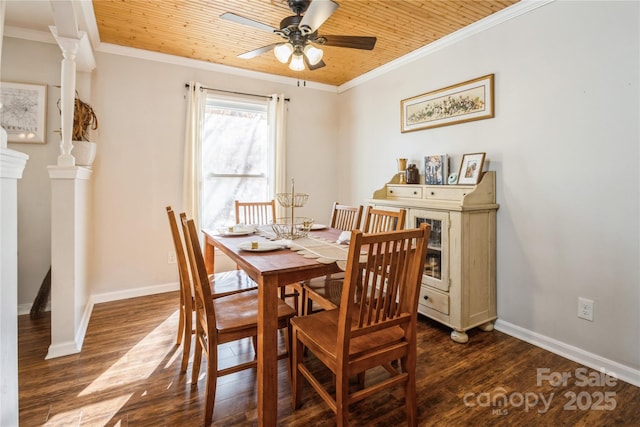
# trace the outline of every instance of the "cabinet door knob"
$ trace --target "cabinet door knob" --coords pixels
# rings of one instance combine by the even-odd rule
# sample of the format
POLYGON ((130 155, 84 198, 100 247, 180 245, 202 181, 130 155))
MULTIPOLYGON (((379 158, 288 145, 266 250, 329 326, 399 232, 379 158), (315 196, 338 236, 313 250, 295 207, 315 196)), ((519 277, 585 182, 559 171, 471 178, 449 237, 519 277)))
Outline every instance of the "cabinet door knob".
POLYGON ((435 195, 435 192, 431 191, 430 195, 431 193, 431 195, 435 195))
POLYGON ((393 194, 393 190, 390 190, 390 193, 393 194))
POLYGON ((414 191, 413 194, 416 195, 417 195, 417 191, 414 191))
POLYGON ((429 297, 427 296, 429 295, 426 295, 423 297, 425 301, 427 301, 429 297))

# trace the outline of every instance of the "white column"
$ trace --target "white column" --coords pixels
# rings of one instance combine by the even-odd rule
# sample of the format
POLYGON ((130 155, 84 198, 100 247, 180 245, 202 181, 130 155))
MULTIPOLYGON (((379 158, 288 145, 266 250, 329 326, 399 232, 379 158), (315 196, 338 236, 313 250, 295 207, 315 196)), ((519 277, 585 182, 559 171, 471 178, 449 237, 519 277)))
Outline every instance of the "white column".
MULTIPOLYGON (((5 130, 0 126, 0 379, 0 426, 17 426, 19 422, 18 387, 18 360, 17 307, 18 303, 17 294, 18 281, 17 238, 17 180, 21 179, 28 158, 26 154, 7 148, 7 135, 5 130)), ((5 0, 0 0, 0 54, 1 54, 4 28, 5 0)))
POLYGON ((52 185, 51 230, 52 259, 51 290, 51 342, 46 359, 80 352, 92 308, 89 300, 87 269, 89 253, 90 203, 90 184, 91 170, 75 166, 75 159, 72 154, 72 132, 77 70, 89 72, 95 68, 95 61, 86 33, 78 31, 74 8, 75 1, 69 0, 51 1, 52 13, 56 26, 49 26, 63 54, 61 73, 61 145, 57 165, 48 167, 52 185))
POLYGON ((71 153, 73 147, 72 142, 72 135, 75 95, 76 77, 76 63, 75 61, 79 46, 81 40, 62 37, 57 37, 58 43, 62 50, 63 58, 61 68, 61 96, 60 100, 61 118, 61 135, 60 154, 57 162, 58 166, 68 167, 75 165, 75 159, 71 153))
POLYGON ((86 331, 92 308, 89 299, 87 271, 89 252, 90 220, 89 210, 91 170, 83 167, 71 167, 49 166, 49 174, 52 182, 51 233, 52 256, 51 293, 51 342, 46 359, 63 356, 80 352, 86 331))
POLYGON ((0 256, 0 375, 2 379, 0 383, 0 426, 18 426, 18 361, 17 344, 18 340, 17 329, 17 289, 18 283, 17 248, 17 180, 22 178, 22 174, 28 158, 26 154, 6 148, 6 131, 0 127, 0 239, 1 243, 0 256))

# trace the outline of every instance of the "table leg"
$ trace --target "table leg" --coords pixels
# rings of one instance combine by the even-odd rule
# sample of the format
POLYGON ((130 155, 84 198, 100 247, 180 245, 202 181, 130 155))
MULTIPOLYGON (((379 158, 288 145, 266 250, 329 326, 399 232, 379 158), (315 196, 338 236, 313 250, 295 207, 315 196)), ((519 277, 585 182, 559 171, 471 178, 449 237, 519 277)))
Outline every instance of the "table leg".
POLYGON ((259 304, 258 309, 258 353, 257 364, 258 406, 258 426, 275 426, 277 419, 278 392, 277 339, 277 314, 278 282, 276 276, 260 277, 258 289, 259 304))
POLYGON ((212 243, 210 242, 208 237, 205 237, 205 244, 204 253, 205 267, 208 274, 213 274, 214 272, 215 253, 215 249, 212 243))

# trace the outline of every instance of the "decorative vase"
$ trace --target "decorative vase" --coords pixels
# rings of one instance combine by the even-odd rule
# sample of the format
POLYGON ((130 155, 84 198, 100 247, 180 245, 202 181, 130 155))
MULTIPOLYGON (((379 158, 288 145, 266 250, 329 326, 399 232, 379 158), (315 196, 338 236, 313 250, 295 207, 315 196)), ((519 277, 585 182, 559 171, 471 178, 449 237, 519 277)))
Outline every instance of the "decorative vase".
POLYGON ((71 154, 74 156, 76 165, 81 166, 91 166, 95 158, 97 148, 97 144, 93 142, 87 141, 76 141, 74 140, 71 154))
POLYGON ((406 182, 406 175, 407 159, 405 158, 398 158, 397 161, 398 169, 398 173, 399 183, 401 184, 405 184, 406 182))

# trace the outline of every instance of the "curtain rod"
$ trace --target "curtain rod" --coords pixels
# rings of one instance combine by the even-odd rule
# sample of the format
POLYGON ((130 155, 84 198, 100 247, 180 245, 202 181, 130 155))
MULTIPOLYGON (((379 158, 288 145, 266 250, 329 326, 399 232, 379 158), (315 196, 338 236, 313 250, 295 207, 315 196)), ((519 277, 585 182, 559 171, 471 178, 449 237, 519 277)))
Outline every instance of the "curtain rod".
MULTIPOLYGON (((272 95, 264 95, 254 94, 239 92, 224 90, 220 89, 210 88, 202 86, 201 89, 215 91, 233 94, 264 98, 268 99, 272 99, 272 95)), ((284 98, 286 102, 290 102, 290 98, 284 98)), ((184 86, 188 89, 189 85, 187 82, 184 86)))

